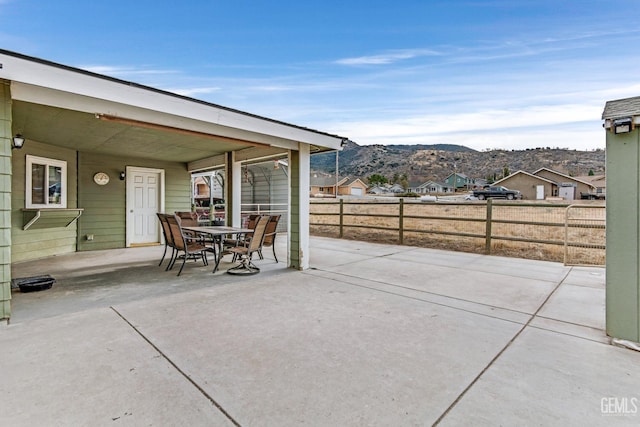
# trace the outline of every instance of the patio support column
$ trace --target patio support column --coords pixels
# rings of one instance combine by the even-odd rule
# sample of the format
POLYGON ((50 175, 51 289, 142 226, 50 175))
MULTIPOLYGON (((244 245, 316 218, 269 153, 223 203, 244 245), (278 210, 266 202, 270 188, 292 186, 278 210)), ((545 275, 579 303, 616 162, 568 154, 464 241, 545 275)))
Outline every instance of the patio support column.
POLYGON ((640 130, 636 128, 630 132, 618 134, 608 131, 606 135, 606 160, 607 182, 606 209, 606 333, 613 338, 640 343, 640 244, 640 130))
POLYGON ((11 298, 11 230, 12 153, 12 117, 10 84, 6 81, 0 81, 0 322, 4 322, 9 319, 11 312, 10 302, 11 298))
POLYGON ((225 197, 226 209, 226 224, 235 227, 241 227, 241 202, 242 166, 240 162, 236 162, 236 154, 234 151, 227 153, 226 160, 225 171, 226 175, 225 179, 226 185, 225 197))
POLYGON ((289 150, 289 201, 288 266, 299 270, 309 269, 309 201, 310 181, 310 146, 300 142, 298 151, 289 150))

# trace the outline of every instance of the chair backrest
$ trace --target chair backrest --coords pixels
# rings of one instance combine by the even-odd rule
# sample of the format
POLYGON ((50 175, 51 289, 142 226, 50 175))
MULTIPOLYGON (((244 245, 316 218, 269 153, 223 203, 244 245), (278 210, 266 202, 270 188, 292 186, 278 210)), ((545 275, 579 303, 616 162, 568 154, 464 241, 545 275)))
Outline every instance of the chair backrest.
POLYGON ((269 216, 260 216, 257 221, 256 225, 247 250, 248 254, 250 254, 258 250, 262 247, 266 229, 269 220, 269 216))
POLYGON ((263 246, 267 246, 267 247, 272 245, 275 239, 276 231, 281 215, 273 215, 269 217, 269 221, 266 228, 265 233, 265 237, 263 242, 263 246))
POLYGON ((175 248, 181 250, 186 250, 186 244, 184 236, 180 224, 180 218, 176 215, 166 215, 166 219, 168 224, 175 248))
POLYGON ((166 244, 171 247, 174 247, 174 243, 169 225, 166 218, 168 214, 161 213, 157 213, 158 218, 162 227, 164 237, 165 237, 166 244))
POLYGON ((183 226, 198 226, 198 217, 196 213, 195 212, 185 211, 177 211, 175 212, 176 216, 180 219, 180 224, 183 226))
POLYGON ((248 216, 248 218, 247 223, 245 228, 252 229, 254 229, 256 225, 258 219, 262 215, 252 214, 248 216))

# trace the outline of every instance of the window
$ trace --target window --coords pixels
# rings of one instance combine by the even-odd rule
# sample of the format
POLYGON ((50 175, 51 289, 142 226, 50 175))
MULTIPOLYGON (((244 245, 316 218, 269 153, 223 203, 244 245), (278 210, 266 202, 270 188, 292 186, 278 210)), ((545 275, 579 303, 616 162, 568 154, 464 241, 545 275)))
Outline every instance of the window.
POLYGON ((67 204, 67 165, 66 161, 45 158, 28 155, 26 157, 26 208, 66 208, 67 204))

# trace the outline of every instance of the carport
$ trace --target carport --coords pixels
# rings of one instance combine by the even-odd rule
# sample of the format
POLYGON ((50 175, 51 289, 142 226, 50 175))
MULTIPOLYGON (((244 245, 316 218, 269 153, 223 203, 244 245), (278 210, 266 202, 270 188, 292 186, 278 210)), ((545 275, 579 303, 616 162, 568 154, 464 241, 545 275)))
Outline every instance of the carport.
POLYGON ((0 49, 1 111, 0 158, 2 165, 0 172, 0 234, 0 320, 11 316, 11 263, 81 251, 110 249, 159 244, 162 238, 154 213, 191 209, 190 176, 192 172, 224 168, 227 223, 240 226, 241 169, 244 164, 272 159, 287 159, 289 166, 288 236, 287 265, 295 269, 308 269, 309 239, 308 225, 309 159, 311 153, 341 149, 345 138, 205 102, 187 97, 0 49), (13 148, 15 137, 24 138, 23 149, 13 148))

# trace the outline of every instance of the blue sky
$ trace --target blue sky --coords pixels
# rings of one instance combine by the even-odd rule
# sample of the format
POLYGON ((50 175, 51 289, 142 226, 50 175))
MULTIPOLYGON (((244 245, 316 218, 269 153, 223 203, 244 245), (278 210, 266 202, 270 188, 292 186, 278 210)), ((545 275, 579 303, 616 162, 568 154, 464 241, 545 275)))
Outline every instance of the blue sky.
POLYGON ((151 86, 287 122, 345 136, 360 144, 461 144, 478 150, 547 147, 586 149, 605 148, 600 117, 605 101, 640 95, 640 17, 637 0, 514 0, 382 1, 374 0, 272 1, 226 0, 167 2, 137 0, 101 2, 56 0, 0 0, 0 47, 17 52, 151 86))

